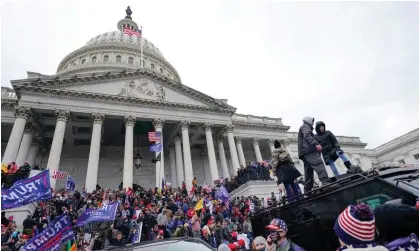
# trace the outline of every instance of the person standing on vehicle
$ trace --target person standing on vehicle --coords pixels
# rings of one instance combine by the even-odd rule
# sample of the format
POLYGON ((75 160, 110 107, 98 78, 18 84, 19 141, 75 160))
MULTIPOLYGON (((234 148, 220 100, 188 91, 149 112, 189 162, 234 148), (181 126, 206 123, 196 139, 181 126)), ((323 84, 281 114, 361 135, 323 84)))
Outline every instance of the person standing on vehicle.
POLYGON ((309 116, 303 117, 303 125, 300 127, 298 137, 298 152, 299 158, 303 161, 304 165, 304 174, 305 178, 304 193, 306 193, 312 190, 314 181, 314 171, 316 171, 319 179, 322 183, 322 185, 329 183, 329 181, 325 166, 321 158, 320 153, 322 149, 321 145, 316 141, 313 134, 313 130, 314 118, 309 116))
POLYGON ((275 149, 272 153, 272 157, 271 164, 275 171, 277 178, 277 183, 278 187, 282 182, 286 190, 287 199, 291 201, 295 197, 299 196, 301 193, 298 184, 294 182, 297 178, 301 176, 300 172, 296 168, 292 159, 289 153, 281 144, 278 140, 274 140, 274 145, 275 149))
POLYGON ((341 149, 340 145, 335 136, 331 131, 327 130, 324 122, 320 121, 316 122, 315 131, 316 131, 315 140, 322 146, 322 153, 325 164, 330 166, 330 167, 336 178, 340 175, 334 162, 339 158, 341 158, 348 171, 350 171, 352 167, 351 162, 341 149))
POLYGON ((274 218, 269 225, 265 227, 269 234, 267 238, 267 240, 266 251, 304 251, 304 249, 300 247, 296 244, 286 237, 288 231, 287 224, 282 220, 278 218, 274 218))

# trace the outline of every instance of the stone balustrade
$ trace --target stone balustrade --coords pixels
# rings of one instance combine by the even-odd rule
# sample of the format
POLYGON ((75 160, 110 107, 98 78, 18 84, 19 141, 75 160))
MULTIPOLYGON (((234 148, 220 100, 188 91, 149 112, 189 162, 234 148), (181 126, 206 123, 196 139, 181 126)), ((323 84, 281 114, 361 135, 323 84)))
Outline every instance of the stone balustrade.
MULTIPOLYGON (((337 140, 341 143, 346 144, 366 144, 361 141, 359 137, 340 136, 336 136, 337 140)), ((287 138, 294 142, 296 142, 298 138, 298 132, 289 132, 287 138)))
POLYGON ((419 128, 412 131, 393 140, 378 147, 374 149, 373 148, 373 153, 377 155, 383 154, 384 153, 388 151, 398 147, 403 144, 410 141, 411 140, 417 139, 419 136, 419 128))
POLYGON ((247 115, 241 114, 234 114, 232 117, 233 123, 234 121, 245 122, 253 123, 270 124, 274 124, 283 125, 282 120, 281 118, 273 118, 262 116, 247 115))

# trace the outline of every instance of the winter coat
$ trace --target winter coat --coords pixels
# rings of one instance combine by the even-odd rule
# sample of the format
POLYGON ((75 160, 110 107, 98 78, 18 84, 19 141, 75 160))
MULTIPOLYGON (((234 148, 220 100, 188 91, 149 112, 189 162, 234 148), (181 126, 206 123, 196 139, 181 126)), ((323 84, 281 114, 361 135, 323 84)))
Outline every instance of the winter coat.
POLYGON ((276 148, 272 153, 272 157, 271 164, 275 169, 276 170, 277 182, 278 185, 285 182, 288 183, 293 183, 295 179, 301 176, 301 174, 296 168, 289 153, 285 148, 281 147, 280 148, 276 148))
POLYGON ((298 137, 298 155, 300 159, 303 159, 303 156, 312 153, 316 153, 317 151, 316 147, 319 143, 315 140, 313 132, 313 126, 312 124, 314 120, 314 118, 306 116, 303 120, 303 125, 300 127, 298 137))
POLYGON ((325 123, 319 120, 316 124, 315 130, 317 134, 315 135, 315 139, 322 147, 322 152, 323 158, 326 164, 328 164, 329 160, 333 161, 333 162, 337 160, 338 158, 338 154, 337 156, 336 151, 340 150, 340 146, 336 138, 332 132, 327 130, 326 130, 325 123), (323 132, 320 132, 320 128, 322 125, 325 129, 323 132))

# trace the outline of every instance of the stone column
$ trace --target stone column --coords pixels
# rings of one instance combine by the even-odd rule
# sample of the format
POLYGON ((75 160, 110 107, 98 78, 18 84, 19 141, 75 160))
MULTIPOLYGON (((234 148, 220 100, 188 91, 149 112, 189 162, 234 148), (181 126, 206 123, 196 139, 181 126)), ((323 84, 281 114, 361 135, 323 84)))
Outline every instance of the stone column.
POLYGON ((183 181, 185 181, 184 170, 183 160, 182 153, 182 147, 180 134, 174 137, 175 143, 176 161, 176 162, 177 184, 178 185, 176 186, 181 187, 183 181))
POLYGON ((162 149, 161 153, 156 153, 155 154, 156 158, 159 154, 161 154, 161 157, 160 161, 155 164, 156 166, 156 187, 161 188, 162 180, 162 178, 165 178, 164 162, 163 139, 163 127, 164 121, 163 119, 155 118, 154 117, 153 123, 154 129, 155 127, 155 132, 161 132, 161 139, 162 149))
POLYGON ((35 163, 37 155, 38 155, 40 148, 40 147, 42 144, 42 138, 39 137, 34 139, 33 138, 32 143, 28 154, 27 161, 33 168, 36 163, 35 163))
POLYGON ((263 161, 260 150, 259 145, 259 138, 253 138, 253 147, 255 152, 256 160, 257 162, 261 162, 263 161))
POLYGON ((17 107, 14 113, 15 117, 15 121, 8 141, 5 151, 3 155, 2 162, 4 164, 8 164, 16 160, 16 158, 23 135, 25 127, 26 122, 31 116, 32 114, 29 107, 17 107))
POLYGON ((133 131, 136 120, 136 118, 132 116, 126 116, 125 119, 125 125, 126 129, 125 136, 124 162, 123 177, 123 188, 126 188, 133 187, 133 164, 134 166, 133 159, 133 131))
POLYGON ((219 135, 217 140, 219 155, 221 164, 222 176, 225 180, 226 178, 230 180, 230 177, 227 164, 224 147, 223 145, 224 135, 220 134, 222 135, 219 135))
POLYGON ((172 185, 172 187, 178 187, 176 173, 176 164, 175 153, 175 149, 173 145, 170 145, 169 148, 170 167, 171 176, 170 181, 172 185))
POLYGON ((96 189, 97 180, 100 154, 101 136, 102 126, 104 119, 104 114, 96 113, 92 113, 93 123, 93 128, 92 132, 90 150, 87 168, 86 180, 85 185, 86 191, 89 193, 96 189))
POLYGON ((269 139, 269 146, 271 154, 275 149, 274 144, 275 139, 269 139))
POLYGON ((218 180, 220 178, 219 176, 216 158, 212 133, 212 124, 207 122, 203 126, 204 132, 205 130, 207 146, 209 163, 210 167, 211 177, 211 181, 210 185, 212 186, 214 184, 214 180, 218 180))
MULTIPOLYGON (((62 110, 56 110, 55 113, 57 117, 57 120, 54 133, 48 160, 47 167, 50 171, 50 176, 52 177, 54 171, 59 171, 59 166, 61 155, 64 137, 65 130, 66 128, 66 124, 70 117, 70 112, 62 110)), ((55 189, 56 179, 51 179, 51 187, 55 189)))
POLYGON ((240 168, 239 161, 237 154, 237 150, 235 144, 234 135, 233 133, 234 129, 234 125, 231 124, 226 126, 228 140, 231 158, 232 160, 232 167, 234 175, 235 177, 237 174, 237 172, 239 169, 240 168))
POLYGON ((238 154, 239 162, 240 166, 246 167, 246 163, 243 150, 242 143, 242 139, 244 138, 240 137, 235 137, 236 141, 236 145, 238 154))
POLYGON ((27 160, 28 155, 34 134, 36 131, 36 125, 32 123, 26 123, 24 130, 24 132, 21 143, 19 149, 16 159, 16 164, 19 166, 23 165, 27 160))
POLYGON ((192 187, 193 173, 192 163, 190 146, 189 137, 189 126, 190 122, 182 119, 181 124, 182 137, 183 149, 184 164, 185 178, 185 182, 187 190, 190 191, 192 187))

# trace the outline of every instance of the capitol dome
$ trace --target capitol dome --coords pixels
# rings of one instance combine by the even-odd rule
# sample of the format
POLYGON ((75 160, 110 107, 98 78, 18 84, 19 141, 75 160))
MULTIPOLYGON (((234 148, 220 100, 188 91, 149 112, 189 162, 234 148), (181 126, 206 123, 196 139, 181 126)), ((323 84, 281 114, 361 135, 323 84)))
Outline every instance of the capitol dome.
POLYGON ((122 31, 127 27, 134 30, 138 29, 138 25, 132 20, 130 14, 118 22, 117 26, 118 30, 104 33, 97 36, 91 39, 82 47, 72 52, 61 61, 58 67, 56 75, 69 75, 110 71, 131 70, 141 68, 141 39, 143 42, 143 62, 144 68, 171 79, 181 82, 179 75, 175 69, 170 63, 166 61, 163 55, 155 45, 146 39, 127 35, 122 31))

